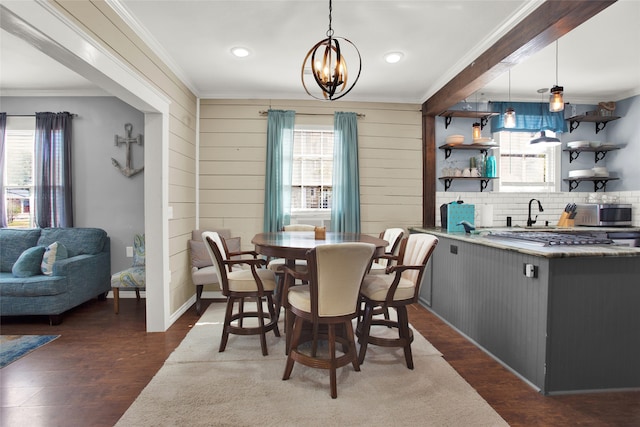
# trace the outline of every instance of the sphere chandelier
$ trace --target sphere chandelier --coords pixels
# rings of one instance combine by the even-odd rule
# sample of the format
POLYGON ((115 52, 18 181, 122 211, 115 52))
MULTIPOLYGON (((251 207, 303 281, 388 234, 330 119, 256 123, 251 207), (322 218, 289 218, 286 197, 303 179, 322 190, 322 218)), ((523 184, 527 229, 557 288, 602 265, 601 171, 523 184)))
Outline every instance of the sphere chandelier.
POLYGON ((346 38, 334 36, 334 31, 332 27, 332 1, 329 0, 329 27, 326 33, 327 37, 314 45, 306 55, 302 65, 301 78, 304 89, 313 98, 325 100, 336 100, 341 98, 353 89, 360 76, 362 63, 359 51, 355 45, 346 38), (349 83, 347 63, 344 55, 345 49, 354 51, 357 56, 357 64, 358 72, 353 82, 349 83), (320 90, 314 94, 309 88, 314 86, 306 71, 309 69, 315 83, 320 90), (305 82, 305 76, 309 81, 305 82))

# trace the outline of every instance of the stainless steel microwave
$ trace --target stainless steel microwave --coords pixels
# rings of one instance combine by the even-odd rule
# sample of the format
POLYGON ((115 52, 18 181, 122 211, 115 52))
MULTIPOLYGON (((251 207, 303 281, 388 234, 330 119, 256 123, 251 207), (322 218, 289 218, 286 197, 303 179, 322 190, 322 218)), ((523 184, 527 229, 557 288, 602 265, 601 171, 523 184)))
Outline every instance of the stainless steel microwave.
POLYGON ((632 226, 632 204, 578 204, 576 208, 575 225, 588 226, 632 226))

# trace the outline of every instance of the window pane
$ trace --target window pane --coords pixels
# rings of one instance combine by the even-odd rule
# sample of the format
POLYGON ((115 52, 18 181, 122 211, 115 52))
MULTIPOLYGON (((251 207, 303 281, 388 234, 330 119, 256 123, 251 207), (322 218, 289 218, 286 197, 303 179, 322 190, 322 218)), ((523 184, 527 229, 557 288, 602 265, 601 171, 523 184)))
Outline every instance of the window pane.
POLYGON ((4 170, 5 188, 4 194, 7 213, 8 227, 17 228, 30 228, 34 226, 31 207, 33 194, 33 176, 35 117, 8 117, 5 135, 5 166, 4 170))
POLYGON ((297 129, 294 133, 294 150, 292 185, 292 209, 331 209, 331 202, 332 169, 333 155, 333 131, 326 130, 311 130, 297 129))
MULTIPOLYGON (((504 132, 495 133, 495 138, 500 146, 498 159, 499 163, 499 191, 515 192, 520 191, 559 191, 559 155, 560 147, 537 144, 531 145, 529 141, 537 136, 537 134, 528 132, 504 132)), ((547 136, 554 136, 554 132, 546 131, 547 136)))

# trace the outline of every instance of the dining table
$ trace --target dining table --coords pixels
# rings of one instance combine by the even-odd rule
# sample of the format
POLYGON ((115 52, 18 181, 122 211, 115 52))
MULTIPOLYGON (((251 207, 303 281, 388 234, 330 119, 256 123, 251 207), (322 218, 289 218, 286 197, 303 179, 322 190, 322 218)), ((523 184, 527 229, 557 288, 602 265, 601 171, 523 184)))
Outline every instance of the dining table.
POLYGON ((362 242, 372 244, 376 246, 374 254, 374 258, 384 255, 388 242, 380 238, 360 233, 336 232, 327 231, 323 239, 316 239, 315 232, 311 231, 307 232, 303 231, 283 231, 277 232, 257 233, 251 241, 254 244, 256 253, 273 258, 284 258, 289 266, 293 267, 296 259, 301 260, 306 259, 306 255, 307 251, 320 245, 355 242, 362 242))

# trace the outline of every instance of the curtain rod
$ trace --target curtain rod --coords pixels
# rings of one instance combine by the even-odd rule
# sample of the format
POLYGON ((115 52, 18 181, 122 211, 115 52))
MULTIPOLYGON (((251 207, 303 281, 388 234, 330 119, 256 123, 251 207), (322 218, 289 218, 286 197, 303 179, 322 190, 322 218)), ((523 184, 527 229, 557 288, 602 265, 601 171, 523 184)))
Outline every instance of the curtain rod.
MULTIPOLYGON (((296 115, 309 116, 332 116, 335 114, 327 113, 300 113, 296 112, 296 115)), ((268 115, 268 111, 262 110, 258 113, 262 116, 268 115)), ((366 117, 366 115, 362 113, 356 113, 357 118, 362 118, 366 117)))
MULTIPOLYGON (((33 114, 23 114, 25 115, 19 114, 8 114, 5 116, 10 117, 34 117, 37 115, 33 114)), ((74 117, 78 117, 78 114, 74 113, 71 113, 71 116, 74 117)))

